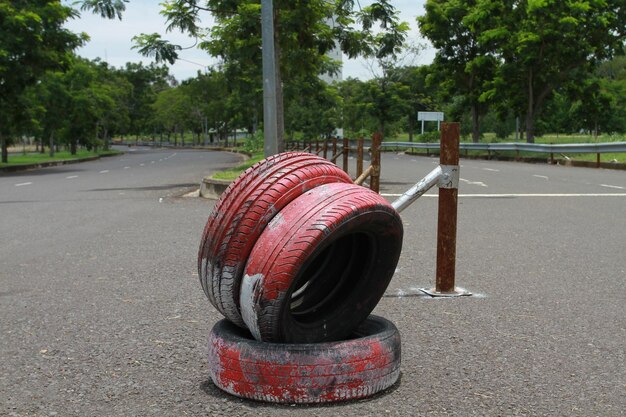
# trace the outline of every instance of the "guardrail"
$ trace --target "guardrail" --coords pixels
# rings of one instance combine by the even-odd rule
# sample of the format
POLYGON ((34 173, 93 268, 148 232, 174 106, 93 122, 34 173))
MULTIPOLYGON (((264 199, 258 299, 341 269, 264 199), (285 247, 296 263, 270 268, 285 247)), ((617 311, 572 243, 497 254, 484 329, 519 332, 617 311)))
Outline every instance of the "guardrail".
MULTIPOLYGON (((626 142, 607 142, 603 143, 560 144, 507 143, 460 143, 460 150, 502 151, 519 151, 543 153, 615 153, 626 152, 626 142)), ((420 149, 439 149, 440 143, 391 142, 383 142, 380 147, 390 147, 420 149)))
MULTIPOLYGON (((519 156, 519 152, 529 152, 550 154, 550 162, 554 164, 554 154, 575 153, 594 153, 597 155, 596 162, 596 167, 600 168, 600 154, 605 153, 617 153, 626 152, 626 142, 606 142, 602 143, 559 144, 508 143, 460 143, 460 150, 486 151, 490 156, 491 152, 504 151, 515 151, 519 156)), ((383 142, 380 147, 385 148, 428 149, 439 149, 440 143, 391 142, 383 142)))

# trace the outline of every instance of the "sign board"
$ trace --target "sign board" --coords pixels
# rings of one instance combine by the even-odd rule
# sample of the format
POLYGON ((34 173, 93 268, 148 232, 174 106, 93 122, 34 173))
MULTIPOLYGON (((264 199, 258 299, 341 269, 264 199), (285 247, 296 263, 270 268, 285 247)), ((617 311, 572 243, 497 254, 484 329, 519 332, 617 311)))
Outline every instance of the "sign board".
POLYGON ((436 121, 437 123, 437 130, 439 130, 440 126, 440 122, 444 121, 444 113, 442 112, 418 112, 418 121, 421 121, 421 133, 424 134, 424 129, 425 121, 436 121))
POLYGON ((442 112, 418 112, 418 121, 444 121, 444 113, 442 112))

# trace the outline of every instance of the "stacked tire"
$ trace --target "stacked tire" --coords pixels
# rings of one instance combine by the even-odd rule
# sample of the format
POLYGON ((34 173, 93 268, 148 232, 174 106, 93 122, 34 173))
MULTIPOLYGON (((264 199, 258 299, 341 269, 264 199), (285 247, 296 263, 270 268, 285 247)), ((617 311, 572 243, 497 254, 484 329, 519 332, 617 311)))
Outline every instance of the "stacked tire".
POLYGON ((211 379, 220 389, 243 398, 283 403, 309 403, 328 402, 366 397, 394 385, 399 375, 400 355, 400 338, 397 328, 384 318, 370 315, 384 293, 395 270, 401 249, 403 229, 398 213, 378 194, 352 183, 350 177, 333 164, 320 157, 308 153, 288 152, 269 157, 248 169, 223 192, 205 226, 198 256, 198 268, 201 284, 210 302, 226 317, 214 326, 209 338, 209 366, 211 379))

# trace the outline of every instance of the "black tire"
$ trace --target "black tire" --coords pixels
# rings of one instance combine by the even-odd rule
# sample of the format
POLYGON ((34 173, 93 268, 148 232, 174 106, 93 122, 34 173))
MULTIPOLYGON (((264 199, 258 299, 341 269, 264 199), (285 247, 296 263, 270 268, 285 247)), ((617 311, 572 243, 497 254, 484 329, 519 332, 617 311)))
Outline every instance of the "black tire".
POLYGON ((308 153, 286 152, 264 159, 240 175, 221 196, 207 222, 201 241, 198 257, 198 270, 201 283, 206 294, 213 305, 228 319, 240 326, 245 327, 239 308, 239 291, 244 268, 249 255, 257 239, 273 216, 294 199, 309 190, 323 184, 338 182, 351 183, 351 178, 334 164, 320 157, 308 153))
POLYGON ((257 241, 250 255, 241 285, 240 304, 243 319, 254 337, 261 341, 287 343, 313 343, 343 339, 371 313, 384 293, 395 271, 402 245, 403 227, 399 215, 386 200, 376 193, 354 184, 333 183, 317 187, 294 200, 271 221, 257 241))
POLYGON ((249 332, 225 320, 219 321, 213 328, 209 337, 209 375, 217 387, 238 397, 275 403, 314 403, 333 402, 367 397, 386 389, 396 382, 400 374, 401 351, 400 335, 394 324, 384 318, 371 315, 344 341, 310 344, 280 344, 255 341, 249 332))

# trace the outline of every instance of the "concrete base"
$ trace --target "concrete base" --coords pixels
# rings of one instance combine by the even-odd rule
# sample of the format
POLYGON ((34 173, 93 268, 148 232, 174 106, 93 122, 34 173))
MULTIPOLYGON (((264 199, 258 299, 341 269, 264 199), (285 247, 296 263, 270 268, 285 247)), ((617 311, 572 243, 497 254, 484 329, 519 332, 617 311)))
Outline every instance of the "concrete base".
POLYGON ((220 180, 208 178, 203 178, 200 188, 200 196, 204 198, 213 199, 219 199, 220 195, 225 191, 232 181, 224 180, 220 180))

